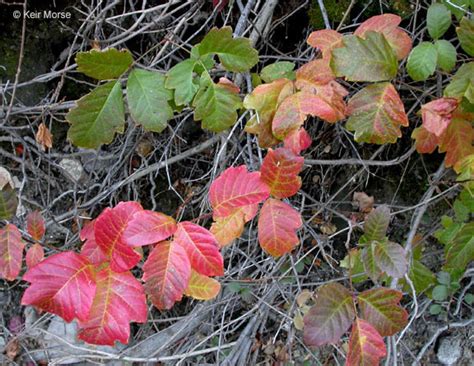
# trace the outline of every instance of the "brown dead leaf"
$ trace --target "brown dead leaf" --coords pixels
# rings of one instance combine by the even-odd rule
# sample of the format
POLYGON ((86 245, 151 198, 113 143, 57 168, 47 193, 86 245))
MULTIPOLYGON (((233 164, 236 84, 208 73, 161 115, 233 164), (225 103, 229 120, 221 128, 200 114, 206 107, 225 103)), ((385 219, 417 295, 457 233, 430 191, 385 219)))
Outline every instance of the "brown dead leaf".
POLYGON ((355 192, 353 196, 353 200, 356 204, 361 212, 368 213, 373 209, 374 201, 374 197, 370 196, 363 192, 355 192))
POLYGON ((5 353, 7 357, 11 360, 13 360, 17 357, 19 350, 19 343, 18 338, 12 338, 8 343, 5 348, 5 353))
POLYGON ((313 294, 312 292, 306 289, 299 293, 297 297, 296 296, 296 301, 298 305, 300 308, 303 306, 312 298, 313 294))
POLYGON ((36 142, 41 145, 42 149, 44 150, 47 148, 52 148, 52 140, 53 136, 50 132, 49 130, 44 123, 42 123, 38 126, 38 130, 35 137, 36 138, 36 142))

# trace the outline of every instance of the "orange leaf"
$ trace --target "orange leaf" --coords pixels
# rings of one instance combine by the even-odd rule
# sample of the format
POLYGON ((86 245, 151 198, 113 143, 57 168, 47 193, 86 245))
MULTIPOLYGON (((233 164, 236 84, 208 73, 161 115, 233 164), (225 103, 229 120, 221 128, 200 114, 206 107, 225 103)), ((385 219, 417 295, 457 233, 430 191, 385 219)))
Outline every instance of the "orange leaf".
POLYGON ((436 135, 438 138, 442 135, 450 123, 452 118, 452 112, 457 108, 458 104, 458 100, 453 98, 439 98, 423 105, 421 108, 422 119, 423 123, 423 127, 429 132, 436 135))
POLYGON ((253 219, 257 212, 259 205, 255 204, 253 205, 246 206, 235 209, 233 213, 225 217, 217 217, 211 227, 210 230, 214 235, 220 247, 226 246, 242 235, 244 229, 245 223, 253 219))
POLYGON ((28 214, 26 219, 27 225, 27 230, 29 234, 33 239, 37 241, 41 241, 45 233, 45 223, 40 211, 33 211, 28 214))
POLYGON ((301 90, 307 90, 312 91, 315 85, 321 85, 326 84, 335 79, 335 75, 330 67, 327 59, 317 59, 305 64, 299 68, 296 72, 296 86, 301 90))
POLYGON ((269 149, 267 154, 264 159, 261 168, 261 178, 263 182, 267 184, 270 189, 270 194, 274 197, 280 199, 290 197, 296 194, 300 188, 302 183, 298 174, 301 172, 304 162, 303 157, 297 155, 287 148, 279 148, 275 150, 269 149))
POLYGON ((421 126, 413 130, 411 137, 415 140, 415 145, 417 152, 422 153, 430 153, 434 152, 438 145, 440 140, 436 135, 428 131, 422 126, 421 126))
POLYGON ((25 245, 21 237, 21 233, 15 225, 11 224, 7 224, 3 229, 0 229, 0 278, 4 278, 9 281, 14 281, 20 272, 22 264, 23 250, 25 245))
POLYGON ((379 365, 380 359, 386 356, 386 348, 383 339, 374 327, 369 323, 361 319, 357 318, 353 324, 349 344, 349 349, 346 361, 346 366, 368 366, 379 365))
POLYGON ((38 126, 38 130, 35 136, 36 140, 37 143, 40 144, 43 150, 46 148, 52 148, 52 139, 53 137, 49 130, 44 123, 42 123, 38 126))
POLYGON ((269 198, 264 204, 261 210, 258 222, 258 238, 261 246, 264 251, 275 257, 281 256, 292 251, 299 242, 296 232, 302 225, 301 214, 289 205, 277 199, 269 198))
POLYGON ((466 157, 474 153, 474 148, 472 144, 474 140, 474 130, 471 122, 473 119, 469 120, 458 118, 454 115, 452 120, 442 137, 439 146, 439 152, 446 152, 445 163, 446 167, 454 166, 456 169, 456 164, 462 161, 466 157))
POLYGON ((193 298, 199 300, 210 300, 214 298, 219 294, 221 287, 220 283, 216 280, 207 276, 200 274, 192 269, 191 274, 188 286, 185 291, 185 295, 193 298))
POLYGON ((304 128, 299 128, 301 129, 295 130, 287 135, 284 141, 284 147, 290 149, 296 154, 300 154, 302 150, 304 150, 310 147, 312 143, 312 139, 308 133, 304 128))
POLYGON ((312 32, 307 39, 307 43, 312 47, 320 49, 324 58, 330 58, 332 49, 343 46, 342 41, 343 36, 336 31, 328 29, 324 30, 320 30, 312 32))

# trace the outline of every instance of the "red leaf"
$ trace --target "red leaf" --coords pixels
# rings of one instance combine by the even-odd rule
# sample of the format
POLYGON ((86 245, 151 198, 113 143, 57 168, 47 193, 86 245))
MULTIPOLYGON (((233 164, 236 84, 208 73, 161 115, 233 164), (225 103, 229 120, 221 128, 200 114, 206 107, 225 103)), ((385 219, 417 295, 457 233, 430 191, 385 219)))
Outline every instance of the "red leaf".
POLYGON ((442 137, 439 146, 439 152, 446 152, 445 163, 446 167, 454 166, 456 169, 456 164, 461 162, 466 157, 474 153, 474 148, 472 144, 474 140, 474 129, 472 125, 472 120, 459 119, 454 116, 452 120, 442 137))
POLYGON ((296 154, 300 154, 302 150, 304 150, 311 146, 312 140, 309 134, 304 128, 299 128, 301 129, 290 132, 286 137, 284 141, 284 147, 290 149, 296 154))
POLYGON ((434 134, 429 132, 422 126, 421 126, 413 130, 411 137, 415 140, 415 145, 417 152, 422 153, 430 153, 434 152, 438 145, 441 140, 434 134))
POLYGON ((443 134, 450 123, 452 116, 452 112, 457 108, 458 104, 457 99, 451 98, 439 98, 422 106, 421 111, 423 123, 423 127, 429 132, 435 134, 438 138, 443 134))
POLYGON ((75 318, 84 321, 88 318, 89 313, 96 290, 96 285, 94 268, 86 257, 70 251, 52 255, 27 271, 23 279, 31 283, 30 287, 26 289, 21 301, 21 305, 33 305, 45 311, 58 315, 68 322, 72 321, 75 318))
POLYGON ((323 286, 318 290, 316 300, 314 305, 304 317, 304 342, 310 346, 320 346, 331 343, 337 342, 350 326, 356 314, 351 293, 343 286, 337 283, 332 283, 323 286))
POLYGON ((203 275, 210 276, 220 276, 224 274, 223 259, 219 249, 217 241, 212 233, 206 229, 194 223, 185 221, 178 224, 178 228, 174 236, 174 241, 184 248, 188 256, 193 269, 203 275))
POLYGON ((177 229, 176 223, 173 218, 162 213, 145 210, 135 213, 129 223, 123 234, 123 238, 125 243, 131 246, 142 246, 157 243, 166 239, 172 235, 177 229))
POLYGON ((145 282, 145 291, 150 296, 153 303, 158 309, 170 309, 176 301, 180 301, 184 292, 188 285, 191 274, 191 265, 186 252, 182 246, 175 242, 166 241, 157 244, 144 264, 143 269, 144 270, 143 279, 145 282))
POLYGON ((343 46, 342 42, 343 36, 336 31, 327 29, 325 30, 319 30, 311 33, 307 39, 307 43, 312 47, 320 49, 323 55, 323 58, 329 58, 331 55, 331 51, 335 48, 343 46))
POLYGON ((218 9, 216 10, 219 12, 223 10, 227 4, 229 0, 212 0, 213 4, 214 7, 218 9))
POLYGON ((231 214, 229 216, 216 218, 210 229, 211 232, 215 237, 220 247, 226 246, 239 237, 240 237, 244 229, 245 223, 251 220, 256 216, 258 209, 258 204, 252 204, 254 205, 245 206, 238 208, 231 214))
POLYGON ((303 157, 295 155, 292 151, 286 148, 279 148, 275 150, 269 149, 267 154, 264 159, 261 168, 261 180, 268 185, 270 189, 270 193, 273 197, 281 199, 293 196, 297 193, 301 186, 301 178, 297 175, 301 172, 304 162, 303 157))
POLYGON ((130 332, 129 322, 133 321, 142 323, 146 321, 147 317, 147 310, 146 299, 143 287, 130 272, 117 273, 110 270, 110 268, 106 268, 97 273, 97 290, 91 308, 88 319, 80 324, 80 329, 78 333, 78 338, 89 343, 99 345, 109 345, 113 346, 115 341, 119 341, 124 344, 128 343, 130 332))
POLYGON ((259 172, 248 172, 246 166, 242 166, 236 167, 232 167, 225 170, 211 185, 209 193, 209 198, 213 211, 213 217, 225 217, 233 213, 236 208, 258 203, 264 201, 269 195, 269 188, 261 180, 259 172))
POLYGON ((21 234, 16 226, 12 224, 8 224, 2 229, 0 229, 0 278, 4 278, 9 281, 15 280, 21 270, 22 264, 23 250, 25 245, 21 237, 21 234))
POLYGON ((382 338, 374 327, 366 321, 357 318, 352 326, 352 330, 349 342, 349 349, 346 361, 346 366, 368 366, 379 365, 380 359, 386 356, 386 348, 382 338))
POLYGON ((36 243, 35 243, 27 250, 25 258, 26 260, 27 267, 30 268, 41 262, 44 258, 44 252, 43 248, 40 244, 36 243))
POLYGON ((405 31, 398 27, 402 19, 398 15, 392 14, 381 14, 383 15, 374 16, 365 21, 358 27, 354 33, 354 35, 364 38, 365 33, 369 31, 375 31, 383 34, 388 42, 395 52, 399 61, 409 55, 412 45, 412 41, 409 35, 405 31))
POLYGON ((220 283, 216 280, 212 278, 202 275, 193 270, 192 269, 191 275, 187 289, 185 291, 186 295, 198 300, 209 300, 215 298, 219 294, 221 287, 220 283))
POLYGON ((276 112, 273 120, 272 127, 273 134, 280 139, 284 139, 288 134, 302 126, 308 115, 320 118, 328 122, 337 122, 341 117, 339 112, 323 98, 307 91, 301 91, 288 97, 281 103, 276 112))
POLYGON ((29 213, 26 219, 27 226, 27 230, 29 234, 34 240, 39 241, 42 239, 45 233, 45 222, 43 217, 42 216, 40 211, 34 211, 29 213))
POLYGON ((85 224, 80 233, 80 239, 85 241, 81 249, 81 254, 85 256, 94 264, 98 265, 108 260, 107 256, 103 253, 102 249, 98 246, 95 240, 95 234, 94 230, 95 220, 94 220, 85 224))
POLYGON ((399 303, 403 295, 401 292, 396 290, 382 287, 382 288, 371 289, 363 292, 358 295, 358 300, 362 318, 374 326, 381 336, 391 336, 404 328, 407 323, 408 314, 406 310, 401 307, 399 303))
POLYGON ((335 75, 329 65, 329 59, 317 59, 305 64, 299 68, 296 72, 296 84, 299 89, 303 89, 312 87, 314 85, 321 85, 326 84, 335 79, 335 75))
POLYGON ((135 213, 141 211, 142 207, 136 202, 121 202, 113 208, 106 208, 95 221, 94 227, 96 243, 110 260, 111 269, 116 272, 124 272, 134 267, 140 260, 141 256, 132 248, 126 244, 123 237, 123 233, 135 213))
POLYGON ((275 257, 281 256, 292 251, 299 242, 299 239, 295 232, 302 226, 301 214, 289 205, 279 200, 270 198, 264 204, 261 210, 258 222, 258 238, 261 246, 264 251, 275 257))

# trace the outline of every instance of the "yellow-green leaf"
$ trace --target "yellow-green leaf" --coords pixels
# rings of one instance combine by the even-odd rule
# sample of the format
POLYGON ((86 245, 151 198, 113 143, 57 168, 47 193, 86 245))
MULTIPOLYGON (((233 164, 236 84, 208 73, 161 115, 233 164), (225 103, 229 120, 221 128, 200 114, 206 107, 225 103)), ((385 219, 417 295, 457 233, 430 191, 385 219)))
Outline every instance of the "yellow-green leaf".
POLYGON ((79 52, 76 57, 76 61, 78 65, 78 71, 83 73, 86 75, 99 80, 110 79, 116 78, 123 74, 129 68, 133 62, 132 54, 127 50, 118 50, 114 48, 110 48, 103 51, 93 49, 93 50, 86 52, 79 52))

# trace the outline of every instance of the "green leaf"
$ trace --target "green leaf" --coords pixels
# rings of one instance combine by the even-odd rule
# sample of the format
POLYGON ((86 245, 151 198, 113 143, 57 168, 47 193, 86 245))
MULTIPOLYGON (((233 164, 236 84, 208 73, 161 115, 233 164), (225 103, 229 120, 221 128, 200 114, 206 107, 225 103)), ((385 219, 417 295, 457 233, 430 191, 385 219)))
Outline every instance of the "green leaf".
POLYGON ((253 48, 249 39, 240 37, 233 39, 231 27, 224 27, 220 29, 214 27, 204 38, 198 47, 199 53, 201 57, 210 54, 217 54, 221 63, 228 71, 239 72, 243 72, 247 71, 257 64, 258 60, 258 52, 253 48))
POLYGON ((434 287, 432 293, 432 298, 437 301, 442 301, 446 300, 449 294, 448 293, 448 289, 446 286, 442 285, 438 285, 434 287))
POLYGON ((445 272, 439 272, 437 275, 437 277, 438 283, 444 285, 449 286, 451 282, 451 277, 449 273, 445 272))
POLYGON ((355 131, 355 140, 358 142, 363 142, 380 144, 396 142, 397 138, 401 136, 400 126, 408 126, 408 119, 402 102, 398 93, 392 84, 387 82, 368 85, 355 94, 349 101, 345 112, 350 116, 346 124, 346 128, 351 131, 355 131))
POLYGON ((165 87, 169 89, 174 89, 174 99, 177 106, 187 104, 191 102, 199 87, 194 81, 193 72, 197 61, 192 59, 188 59, 177 64, 168 71, 165 84, 165 87))
POLYGON ((446 252, 446 262, 443 268, 450 273, 453 270, 464 270, 469 263, 474 260, 474 220, 461 228, 451 243, 447 245, 446 252))
POLYGON ((438 304, 433 304, 429 306, 429 311, 431 315, 439 315, 442 311, 442 306, 438 304))
POLYGON ((136 123, 142 125, 147 131, 161 132, 166 128, 167 122, 173 115, 173 110, 167 102, 173 98, 172 91, 165 88, 165 78, 161 73, 145 70, 135 69, 129 74, 127 85, 127 98, 131 116, 136 123))
POLYGON ((375 259, 375 250, 377 246, 378 242, 372 240, 369 245, 363 248, 361 256, 364 268, 368 276, 375 282, 378 280, 382 272, 380 268, 379 268, 375 259))
POLYGON ((427 17, 427 25, 428 31, 430 35, 433 39, 437 39, 441 37, 447 30, 451 24, 451 13, 444 4, 438 3, 434 3, 428 8, 427 17))
POLYGON ((383 35, 384 34, 369 31, 364 34, 365 39, 353 35, 345 36, 343 39, 344 46, 333 50, 330 65, 337 77, 345 77, 348 81, 368 81, 372 82, 381 81, 392 79, 396 76, 398 64, 396 56, 392 48, 383 35))
POLYGON ((438 53, 436 48, 433 43, 427 42, 421 42, 420 44, 413 48, 408 58, 407 65, 407 69, 408 73, 413 80, 418 81, 426 80, 429 76, 433 74, 436 68, 437 62, 438 53))
POLYGON ((237 121, 237 111, 241 106, 241 100, 238 93, 238 88, 230 82, 225 83, 221 81, 217 84, 212 81, 209 76, 203 76, 201 80, 201 85, 192 104, 195 108, 194 117, 196 121, 202 120, 202 128, 215 132, 220 132, 232 126, 237 121))
POLYGON ((6 184, 0 192, 0 219, 9 220, 15 215, 18 206, 18 202, 15 190, 9 185, 11 184, 6 184))
MULTIPOLYGON (((410 265, 409 277, 413 284, 415 288, 417 294, 423 293, 428 290, 434 285, 435 281, 435 276, 431 270, 430 270, 419 261, 417 260, 413 260, 411 266, 410 265)), ((411 294, 411 290, 407 284, 404 288, 404 290, 411 294)))
POLYGON ((118 50, 114 48, 110 48, 103 51, 93 49, 93 50, 86 52, 79 52, 76 57, 76 62, 78 65, 78 71, 83 73, 88 76, 100 80, 116 78, 123 74, 129 68, 133 62, 132 54, 127 50, 118 50))
POLYGON ((470 211, 468 207, 463 204, 461 200, 457 199, 456 199, 453 205, 454 210, 456 217, 456 221, 461 222, 469 221, 468 220, 470 215, 470 211))
POLYGON ((474 294, 469 293, 465 295, 464 300, 467 304, 472 305, 474 302, 474 294))
POLYGON ((457 54, 455 47, 448 41, 444 40, 438 40, 434 43, 436 48, 438 56, 437 61, 437 66, 444 71, 449 72, 455 67, 457 54))
POLYGON ((340 267, 350 269, 353 284, 354 283, 359 283, 367 280, 367 278, 361 256, 361 250, 355 248, 351 249, 350 253, 344 257, 344 259, 340 261, 340 267), (349 256, 350 255, 350 267, 349 264, 349 256))
POLYGON ((84 96, 75 103, 77 104, 66 116, 66 120, 72 124, 68 132, 68 137, 74 145, 85 148, 96 148, 103 144, 107 144, 112 141, 116 132, 121 133, 123 132, 125 120, 124 113, 124 106, 120 81, 112 81, 95 88, 92 92, 84 96))
POLYGON ((408 269, 408 263, 406 259, 406 255, 405 251, 403 247, 396 243, 387 241, 376 244, 374 252, 374 258, 377 265, 380 269, 390 276, 396 278, 401 278, 407 273, 408 269))
POLYGON ((469 9, 469 5, 471 4, 471 8, 473 3, 472 0, 442 0, 442 1, 445 5, 451 12, 455 16, 458 21, 466 14, 469 9))
POLYGON ((280 61, 282 62, 277 62, 264 67, 261 72, 260 75, 264 82, 269 83, 275 80, 282 78, 286 78, 292 80, 295 78, 295 74, 294 69, 295 65, 293 62, 285 61, 280 61))
POLYGON ((445 216, 443 216, 441 220, 442 226, 445 228, 436 231, 434 236, 443 244, 448 245, 454 238, 464 225, 463 223, 454 222, 452 218, 445 216))
POLYGON ((465 17, 460 21, 460 26, 456 28, 456 33, 457 31, 459 41, 464 51, 471 56, 474 57, 474 20, 465 17))
POLYGON ((371 212, 367 217, 364 224, 364 235, 368 241, 382 241, 386 238, 386 233, 390 220, 390 210, 386 205, 381 205, 371 212))
POLYGON ((445 89, 444 92, 444 96, 447 97, 460 98, 465 97, 470 103, 474 103, 474 62, 464 63, 457 71, 456 74, 452 77, 451 81, 445 89))

